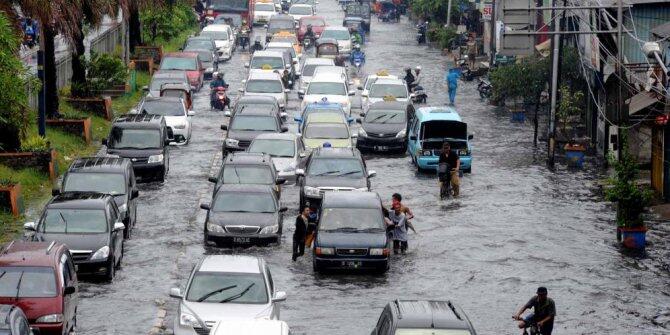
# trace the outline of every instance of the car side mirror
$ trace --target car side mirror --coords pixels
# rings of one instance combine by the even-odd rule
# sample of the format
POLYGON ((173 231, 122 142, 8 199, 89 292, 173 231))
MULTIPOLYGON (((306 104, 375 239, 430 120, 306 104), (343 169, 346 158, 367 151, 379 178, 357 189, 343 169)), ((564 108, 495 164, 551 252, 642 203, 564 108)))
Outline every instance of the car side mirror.
POLYGON ((183 297, 180 289, 178 288, 171 288, 170 291, 169 296, 173 298, 177 298, 180 299, 183 297))
POLYGON ((412 141, 416 141, 417 139, 417 137, 413 135, 408 138, 412 141))
POLYGON ((134 199, 138 197, 139 195, 139 191, 137 190, 132 190, 131 193, 131 199, 134 199))
POLYGON ((369 170, 368 173, 368 178, 370 178, 375 177, 377 173, 375 173, 377 172, 373 170, 369 170))
POLYGON ((304 176, 305 174, 305 170, 303 169, 296 169, 295 172, 296 175, 299 176, 304 176))
POLYGON ((123 230, 125 229, 125 226, 123 222, 115 222, 114 225, 113 229, 114 231, 123 230))
POLYGON ((60 189, 56 188, 52 189, 52 196, 57 196, 61 194, 61 193, 60 189))
POLYGON ((279 291, 275 293, 272 299, 273 302, 281 302, 286 300, 287 296, 286 292, 280 291, 279 291))
POLYGON ((288 132, 288 127, 283 125, 280 127, 281 132, 283 133, 288 132))
POLYGON ((187 113, 187 116, 192 117, 190 116, 195 116, 195 111, 191 110, 190 109, 187 113))
POLYGON ((281 207, 279 210, 280 213, 283 213, 289 210, 288 209, 287 207, 281 207))
POLYGON ((285 184, 287 180, 283 178, 278 178, 276 181, 276 185, 280 185, 285 184))
POLYGON ((36 229, 36 227, 35 222, 26 222, 23 226, 24 230, 29 231, 35 231, 36 229))
POLYGON ((200 206, 200 208, 206 210, 210 210, 211 208, 210 204, 208 203, 201 203, 200 206))
POLYGON ((472 140, 474 137, 474 135, 473 134, 469 134, 468 136, 468 140, 472 140))
POLYGON ((108 142, 106 138, 104 138, 101 140, 101 144, 107 146, 108 142))
POLYGON ((63 294, 66 295, 70 295, 75 293, 76 292, 76 288, 73 286, 66 286, 64 289, 63 294))
POLYGON ((220 129, 226 131, 228 130, 228 126, 226 125, 222 125, 221 124, 220 129))

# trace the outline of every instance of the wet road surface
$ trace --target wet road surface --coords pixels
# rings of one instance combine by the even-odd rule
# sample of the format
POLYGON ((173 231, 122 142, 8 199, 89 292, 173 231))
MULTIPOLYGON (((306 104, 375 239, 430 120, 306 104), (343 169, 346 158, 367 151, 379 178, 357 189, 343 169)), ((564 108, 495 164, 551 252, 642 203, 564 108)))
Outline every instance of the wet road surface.
MULTIPOLYGON (((544 151, 533 148, 531 125, 512 124, 507 116, 480 101, 473 83, 461 83, 456 106, 474 134, 473 172, 463 177, 460 199, 439 201, 435 175, 418 174, 407 156, 366 155, 369 169, 378 171, 372 186, 387 203, 392 193, 401 192, 417 217, 413 222, 419 233, 410 235, 408 256, 393 256, 391 270, 385 275, 314 275, 309 254, 293 264, 290 258, 292 224, 297 211, 298 189, 287 185, 282 200, 290 209, 285 218, 285 232, 281 246, 230 250, 204 247, 202 231, 205 213, 197 207, 201 201, 209 201, 213 184, 206 182, 213 166, 220 164, 221 123, 228 122, 221 113, 209 111, 207 89, 196 96, 192 143, 171 149, 170 172, 165 183, 142 185, 138 208, 138 222, 131 240, 126 242, 123 266, 113 283, 83 282, 78 318, 80 334, 147 334, 161 309, 167 310, 166 325, 171 328, 178 303, 168 297, 170 287, 183 286, 194 264, 205 254, 230 253, 262 256, 270 264, 277 289, 288 292, 288 300, 282 304, 281 317, 299 334, 370 334, 385 303, 394 299, 451 299, 464 309, 480 334, 519 334, 510 316, 533 295, 537 286, 546 285, 557 306, 555 334, 670 334, 670 279, 668 263, 669 250, 658 242, 645 258, 624 256, 615 244, 612 208, 597 194, 597 180, 604 177, 596 170, 572 171, 559 166, 553 173, 544 166, 544 151)), ((379 23, 373 16, 372 32, 364 48, 367 58, 364 69, 368 74, 384 68, 398 75, 404 66, 422 65, 429 105, 441 105, 448 99, 442 80, 448 60, 435 49, 416 45, 414 31, 404 17, 400 24, 379 23)), ((249 54, 237 51, 232 60, 222 65, 234 93, 245 76, 243 65, 249 54)), ((331 25, 340 25, 343 14, 333 0, 321 0, 317 12, 327 17, 331 25)), ((670 236, 667 230, 651 234, 651 242, 670 236)), ((300 103, 293 91, 289 108, 294 113, 300 103)))

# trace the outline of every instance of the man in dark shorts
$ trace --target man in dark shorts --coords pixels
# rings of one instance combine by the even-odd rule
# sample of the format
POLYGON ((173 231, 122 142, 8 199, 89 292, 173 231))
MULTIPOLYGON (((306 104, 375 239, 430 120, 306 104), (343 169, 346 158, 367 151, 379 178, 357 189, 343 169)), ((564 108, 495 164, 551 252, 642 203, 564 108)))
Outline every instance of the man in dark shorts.
POLYGON ((553 328, 554 319, 556 314, 555 304, 553 300, 547 296, 548 292, 546 287, 538 287, 536 296, 532 297, 513 317, 514 319, 519 321, 519 328, 522 329, 526 328, 528 324, 537 323, 540 330, 543 335, 551 335, 553 328), (521 316, 524 311, 532 308, 534 312, 530 314, 522 319, 521 316))

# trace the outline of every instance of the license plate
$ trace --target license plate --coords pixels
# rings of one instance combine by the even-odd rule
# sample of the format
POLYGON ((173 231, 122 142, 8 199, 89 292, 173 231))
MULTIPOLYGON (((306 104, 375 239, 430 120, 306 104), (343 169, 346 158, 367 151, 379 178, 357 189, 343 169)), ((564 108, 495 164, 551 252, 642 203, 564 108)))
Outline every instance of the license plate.
POLYGON ((388 146, 375 146, 375 150, 380 151, 388 151, 388 146))
POLYGON ((350 268, 357 268, 361 266, 361 262, 355 261, 343 261, 342 264, 342 266, 350 268))
POLYGON ((234 237, 233 240, 234 243, 248 243, 250 242, 250 238, 246 237, 234 237))

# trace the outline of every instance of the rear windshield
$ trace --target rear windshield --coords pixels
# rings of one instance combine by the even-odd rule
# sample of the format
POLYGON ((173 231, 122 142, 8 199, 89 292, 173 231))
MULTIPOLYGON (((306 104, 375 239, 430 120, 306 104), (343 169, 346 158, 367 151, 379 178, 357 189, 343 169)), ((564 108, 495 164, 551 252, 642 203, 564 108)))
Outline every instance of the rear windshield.
POLYGON ((168 57, 167 57, 162 60, 160 67, 161 70, 186 70, 188 71, 197 70, 197 63, 195 58, 168 57))
POLYGON ((126 180, 123 174, 117 173, 98 173, 88 172, 74 173, 68 173, 63 183, 63 190, 66 192, 95 192, 114 195, 122 195, 126 193, 126 180))
POLYGON ((0 267, 0 296, 5 297, 35 298, 57 297, 56 278, 53 269, 49 267, 0 267))

